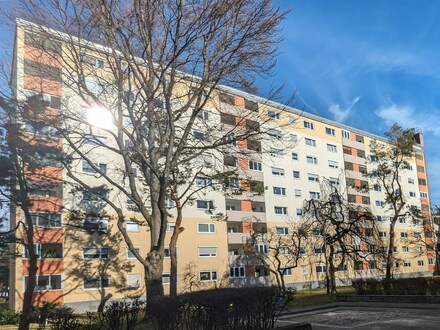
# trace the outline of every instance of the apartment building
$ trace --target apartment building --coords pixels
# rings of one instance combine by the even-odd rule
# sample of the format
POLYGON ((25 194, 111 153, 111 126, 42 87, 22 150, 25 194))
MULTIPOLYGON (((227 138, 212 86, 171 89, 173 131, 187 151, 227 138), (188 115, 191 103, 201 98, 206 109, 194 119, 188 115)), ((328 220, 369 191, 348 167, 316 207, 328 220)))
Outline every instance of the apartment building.
MULTIPOLYGON (((211 158, 216 165, 236 171, 237 177, 228 181, 226 192, 208 189, 194 198, 194 202, 184 208, 184 231, 178 240, 178 291, 218 286, 272 285, 273 278, 265 265, 249 253, 249 241, 253 233, 273 230, 280 235, 287 235, 292 223, 302 222, 304 199, 320 198, 320 182, 325 178, 339 186, 349 202, 370 208, 377 217, 377 223, 385 241, 390 215, 384 207, 385 196, 380 186, 362 190, 355 188, 369 185, 364 173, 370 169, 370 146, 374 143, 388 143, 381 137, 231 88, 220 86, 201 116, 205 127, 232 126, 240 122, 248 127, 265 127, 268 135, 263 139, 232 141, 230 148, 238 150, 236 158, 229 155, 211 158), (215 213, 227 215, 220 221, 209 211, 215 209, 215 213)), ((39 257, 35 305, 47 301, 62 303, 80 310, 95 308, 108 300, 145 295, 144 269, 127 247, 118 231, 115 215, 92 194, 72 190, 72 181, 66 169, 55 163, 43 169, 44 175, 32 179, 52 181, 51 188, 32 196, 36 246, 39 257), (75 217, 70 210, 76 210, 75 217)), ((30 23, 18 20, 16 35, 13 71, 13 82, 17 97, 22 100, 33 95, 40 95, 49 102, 46 115, 61 113, 66 102, 73 106, 78 103, 75 92, 67 82, 65 72, 70 69, 61 58, 69 48, 60 39, 42 40, 44 47, 31 32, 30 23)), ((413 224, 409 219, 401 218, 396 228, 397 238, 406 238, 416 232, 426 244, 408 247, 405 240, 397 240, 396 252, 402 262, 395 265, 396 273, 408 276, 430 274, 434 271, 435 253, 426 248, 434 244, 428 223, 413 224)), ((428 183, 422 133, 417 133, 416 155, 400 179, 409 204, 423 211, 428 218, 430 210, 428 183)), ((285 272, 286 285, 301 289, 321 285, 325 278, 325 262, 311 237, 304 249, 304 259, 299 266, 285 272)), ((134 204, 123 195, 112 191, 112 201, 123 206, 127 217, 134 220, 125 222, 125 230, 142 256, 149 252, 148 229, 138 223, 134 204)), ((10 309, 20 309, 29 266, 26 251, 18 244, 14 248, 21 256, 11 261, 10 309)), ((94 165, 102 172, 116 172, 118 159, 101 150, 95 142, 84 140, 83 148, 92 154, 94 165)), ((341 268, 339 277, 344 280, 357 276, 379 276, 381 266, 362 262, 356 265, 350 263, 341 268)), ((89 162, 80 159, 70 165, 70 171, 92 187, 103 182, 89 162)), ((38 132, 24 125, 28 132, 41 138, 35 141, 66 149, 66 144, 54 129, 43 129, 38 132)), ((105 57, 100 57, 97 45, 85 59, 98 70, 106 67, 105 57)), ((170 280, 169 250, 165 249, 163 284, 166 291, 170 280)), ((110 137, 99 126, 106 118, 101 115, 91 134, 98 136, 104 144, 110 137)), ((175 211, 170 201, 170 217, 166 231, 167 243, 174 228, 175 211)), ((209 177, 200 177, 194 182, 197 187, 209 187, 211 182, 209 177)), ((23 217, 18 212, 11 214, 11 228, 23 217)), ((262 242, 251 247, 265 253, 267 248, 262 242)))

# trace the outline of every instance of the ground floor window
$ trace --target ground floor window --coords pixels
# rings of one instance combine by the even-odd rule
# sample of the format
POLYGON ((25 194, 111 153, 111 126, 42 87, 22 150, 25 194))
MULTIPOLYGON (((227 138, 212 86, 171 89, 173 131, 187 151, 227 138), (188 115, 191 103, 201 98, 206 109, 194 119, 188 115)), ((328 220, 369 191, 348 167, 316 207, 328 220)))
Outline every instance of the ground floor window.
POLYGON ((103 276, 87 277, 84 278, 84 289, 96 289, 109 288, 110 286, 110 277, 106 275, 103 276))
MULTIPOLYGON (((37 275, 36 280, 36 285, 34 289, 35 292, 41 291, 54 290, 61 290, 62 288, 62 275, 37 275)), ((24 276, 24 286, 23 291, 25 291, 28 281, 28 276, 24 276)))

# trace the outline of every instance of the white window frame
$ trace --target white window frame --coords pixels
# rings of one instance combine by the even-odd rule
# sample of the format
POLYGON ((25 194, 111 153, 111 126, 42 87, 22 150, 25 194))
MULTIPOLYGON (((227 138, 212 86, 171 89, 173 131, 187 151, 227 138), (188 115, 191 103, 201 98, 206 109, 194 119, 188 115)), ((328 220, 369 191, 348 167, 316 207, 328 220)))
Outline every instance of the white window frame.
POLYGON ((276 235, 280 236, 284 236, 289 234, 289 229, 290 228, 286 227, 277 226, 276 229, 276 235))
POLYGON ((304 128, 305 128, 309 129, 314 130, 314 124, 313 122, 304 120, 303 124, 304 128))
POLYGON ((336 145, 327 143, 327 151, 335 153, 337 153, 337 147, 336 145))
POLYGON ((198 223, 197 226, 197 233, 206 234, 215 234, 216 232, 216 224, 214 223, 198 223), (208 227, 208 231, 200 231, 200 225, 207 225, 208 227), (213 231, 210 230, 213 228, 213 231))
POLYGON ((140 288, 141 286, 141 274, 127 274, 127 287, 130 288, 140 288), (131 279, 131 280, 135 279, 136 285, 130 285, 130 277, 131 279))
POLYGON ((217 247, 213 246, 199 246, 198 249, 198 256, 201 258, 212 258, 217 257, 217 247), (203 249, 213 249, 213 252, 203 252, 203 249))
POLYGON ((285 170, 282 168, 272 167, 271 170, 272 175, 276 176, 280 176, 284 177, 285 175, 285 170))
POLYGON ((313 156, 306 156, 306 159, 307 163, 313 165, 317 165, 318 163, 317 157, 313 156))
POLYGON ((261 172, 262 170, 262 166, 263 168, 262 162, 257 161, 249 160, 249 169, 254 171, 258 171, 261 172))
POLYGON ((140 227, 139 223, 130 221, 126 222, 126 231, 129 232, 140 232, 140 227))
POLYGON ((326 127, 325 126, 325 131, 327 135, 335 136, 336 134, 335 135, 335 130, 334 128, 326 127))
POLYGON ((275 195, 282 196, 286 196, 286 188, 284 187, 273 186, 273 194, 275 195))
POLYGON ((218 274, 217 270, 202 270, 204 271, 199 271, 199 278, 200 282, 216 282, 218 279, 218 274), (202 279, 202 273, 206 273, 209 274, 209 279, 202 279))
POLYGON ((312 147, 316 147, 316 140, 309 138, 305 138, 305 145, 308 146, 312 147))
POLYGON ((288 208, 284 206, 274 206, 274 211, 275 215, 287 215, 288 213, 288 208), (277 211, 280 211, 280 213, 277 213, 277 211))

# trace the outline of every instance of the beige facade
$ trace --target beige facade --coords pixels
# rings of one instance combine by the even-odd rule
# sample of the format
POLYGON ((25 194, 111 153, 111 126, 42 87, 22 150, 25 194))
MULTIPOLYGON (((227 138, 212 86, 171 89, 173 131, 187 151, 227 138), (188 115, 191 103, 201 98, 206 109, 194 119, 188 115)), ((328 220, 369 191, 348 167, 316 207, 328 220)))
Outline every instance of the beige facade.
MULTIPOLYGON (((236 148, 238 156, 234 163, 216 162, 216 166, 236 168, 239 180, 227 192, 206 190, 200 192, 184 210, 184 230, 178 241, 178 288, 179 292, 207 287, 221 286, 269 285, 274 283, 274 279, 261 262, 249 254, 249 240, 253 232, 276 228, 287 228, 302 221, 302 207, 305 199, 319 198, 321 183, 324 177, 337 184, 350 201, 370 208, 378 217, 378 226, 386 233, 389 215, 383 207, 384 192, 372 190, 362 192, 350 185, 355 182, 357 187, 367 180, 362 173, 371 166, 368 161, 371 142, 387 143, 383 138, 226 87, 220 87, 219 92, 214 94, 206 110, 209 114, 209 126, 228 125, 228 118, 258 121, 270 134, 247 156, 239 151, 252 148, 249 140, 230 147, 236 148), (206 212, 205 201, 212 201, 216 213, 227 214, 227 220, 218 220, 206 212), (248 188, 236 195, 233 190, 248 185, 250 181, 264 188, 260 194, 253 194, 248 188), (257 112, 246 108, 246 101, 258 106, 257 112)), ((64 169, 60 174, 54 167, 51 171, 60 183, 60 190, 39 204, 36 196, 34 205, 36 214, 51 209, 62 218, 50 226, 37 222, 36 239, 42 252, 39 262, 39 283, 35 295, 36 303, 55 301, 83 310, 88 310, 110 299, 143 296, 145 292, 144 269, 128 249, 117 229, 116 217, 109 207, 72 190, 73 183, 64 169), (105 212, 105 216, 97 216, 89 221, 85 217, 79 221, 66 211, 61 214, 63 208, 84 211, 94 208, 105 212), (53 198, 52 206, 48 207, 47 200, 53 198)), ((61 111, 57 105, 62 101, 80 109, 79 99, 63 78, 67 69, 58 58, 67 50, 66 45, 59 44, 59 53, 55 50, 48 55, 25 37, 26 23, 20 22, 17 26, 14 75, 18 97, 23 99, 28 92, 45 93, 51 100, 51 111, 61 111), (57 78, 36 76, 28 68, 30 62, 47 65, 64 73, 57 78)), ((426 250, 426 244, 408 241, 416 232, 424 237, 426 228, 423 224, 415 225, 403 219, 397 224, 397 274, 424 275, 432 273, 435 261, 434 253, 426 250)), ((401 181, 409 204, 429 212, 429 198, 422 135, 418 134, 417 157, 411 160, 412 167, 402 174, 401 181)), ((310 237, 298 267, 285 274, 286 284, 300 289, 322 285, 325 279, 325 261, 321 255, 312 251, 317 237, 310 237)), ((111 201, 125 207, 127 217, 135 220, 125 222, 126 230, 141 255, 145 256, 149 250, 149 229, 136 223, 137 214, 124 195, 115 190, 110 192, 111 201)), ((10 305, 13 310, 20 308, 28 266, 25 254, 20 246, 16 246, 23 257, 15 259, 12 266, 10 305)), ((115 178, 122 177, 118 158, 110 156, 95 146, 85 144, 93 161, 113 172, 115 178)), ((355 269, 350 263, 338 275, 342 282, 357 277, 381 276, 381 264, 374 270, 363 264, 355 269)), ((83 160, 72 163, 71 171, 91 186, 102 184, 102 179, 96 176, 83 160)), ((164 289, 168 291, 170 263, 166 251, 163 279, 164 289)), ((173 228, 174 214, 171 206, 167 234, 167 244, 173 228)), ((106 138, 104 131, 95 128, 91 133, 106 138)), ((21 214, 11 216, 12 225, 20 220, 21 214)), ((63 148, 68 148, 60 139, 51 139, 63 148)), ((385 246, 387 238, 385 234, 382 238, 385 246)), ((429 243, 428 237, 422 242, 429 243)))

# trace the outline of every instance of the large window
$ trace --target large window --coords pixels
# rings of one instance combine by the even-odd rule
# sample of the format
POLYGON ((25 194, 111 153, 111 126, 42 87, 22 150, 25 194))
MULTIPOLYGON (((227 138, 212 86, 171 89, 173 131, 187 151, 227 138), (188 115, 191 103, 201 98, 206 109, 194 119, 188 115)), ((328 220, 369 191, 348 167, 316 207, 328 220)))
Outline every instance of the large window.
POLYGON ((110 286, 110 277, 106 275, 103 276, 87 277, 84 278, 84 289, 96 289, 109 288, 110 286))
POLYGON ((287 207, 277 206, 275 206, 274 209, 275 214, 283 215, 287 215, 288 213, 287 207))
POLYGON ((245 272, 244 267, 230 267, 230 277, 233 278, 241 278, 245 277, 245 272))
MULTIPOLYGON (((62 287, 63 278, 62 280, 62 275, 37 275, 36 278, 36 285, 34 289, 34 292, 51 290, 60 290, 64 287, 62 287)), ((24 276, 24 286, 23 291, 26 289, 28 280, 28 276, 24 276)))
POLYGON ((217 247, 199 247, 198 250, 199 257, 216 257, 217 255, 217 247))
POLYGON ((214 223, 199 223, 198 226, 198 232, 201 233, 215 233, 216 230, 215 225, 214 223))
POLYGON ((59 213, 50 213, 36 212, 32 212, 31 215, 33 225, 38 227, 51 228, 57 228, 62 227, 62 215, 59 213))
POLYGON ((272 175, 279 176, 284 176, 285 174, 285 173, 284 169, 280 168, 272 167, 272 175))
POLYGON ((214 209, 214 205, 213 201, 209 200, 197 200, 196 203, 197 208, 199 209, 203 209, 210 210, 214 209))
POLYGON ((318 157, 310 156, 306 156, 306 159, 307 163, 316 165, 318 163, 317 158, 318 157))
POLYGON ((285 196, 286 194, 286 188, 282 187, 275 187, 274 185, 273 189, 273 193, 276 195, 280 195, 285 196))
POLYGON ((139 232, 139 224, 135 222, 127 222, 126 225, 126 231, 129 232, 139 232))
POLYGON ((289 227, 276 227, 276 234, 279 235, 287 235, 289 231, 288 228, 289 227))
POLYGON ((108 259, 109 257, 109 248, 107 247, 87 247, 83 248, 83 258, 86 259, 108 259))
POLYGON ((308 146, 316 147, 316 140, 308 138, 305 138, 305 144, 308 146))
POLYGON ((108 230, 109 222, 108 218, 92 217, 88 217, 84 220, 83 224, 83 228, 88 231, 91 232, 102 232, 106 233, 108 230))
POLYGON ((103 173, 105 174, 107 170, 107 164, 101 163, 93 163, 93 166, 87 162, 88 161, 83 160, 82 167, 82 171, 85 173, 89 173, 93 174, 98 173, 98 171, 99 169, 99 173, 103 173))
POLYGON ((139 288, 141 285, 141 275, 139 274, 128 274, 127 279, 127 286, 130 288, 139 288))
MULTIPOLYGON (((34 246, 35 252, 38 258, 41 259, 59 259, 63 258, 63 244, 61 243, 35 243, 34 246)), ((29 253, 27 249, 25 247, 25 258, 29 258, 29 253)))
POLYGON ((262 171, 262 163, 260 162, 249 160, 249 169, 251 170, 258 171, 262 171))
POLYGON ((212 281, 216 281, 217 279, 217 271, 202 271, 199 273, 200 279, 200 281, 205 282, 212 281))

